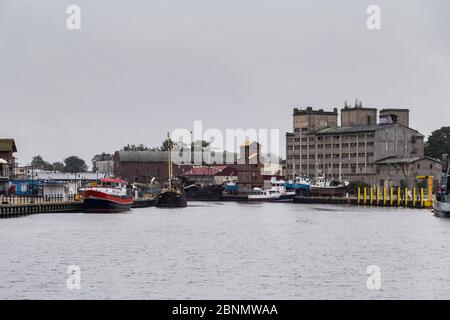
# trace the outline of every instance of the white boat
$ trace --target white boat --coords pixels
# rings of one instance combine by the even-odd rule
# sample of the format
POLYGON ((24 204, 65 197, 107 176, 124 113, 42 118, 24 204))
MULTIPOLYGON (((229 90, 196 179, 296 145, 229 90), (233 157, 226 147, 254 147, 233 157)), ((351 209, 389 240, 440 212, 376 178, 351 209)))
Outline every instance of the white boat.
POLYGON ((436 199, 433 201, 433 209, 435 216, 441 217, 450 218, 450 195, 444 195, 439 199, 440 200, 436 199))
POLYGON ((335 179, 331 178, 327 178, 324 176, 319 176, 312 179, 310 187, 310 191, 311 195, 316 196, 344 196, 346 188, 350 182, 335 179))
POLYGON ((447 155, 444 155, 443 173, 442 176, 441 190, 437 193, 435 198, 433 202, 433 209, 435 216, 441 217, 450 218, 450 160, 447 155))
POLYGON ((248 201, 292 201, 295 195, 295 191, 287 191, 285 185, 285 181, 283 180, 277 181, 272 179, 271 186, 263 189, 259 188, 254 188, 252 192, 248 196, 248 201))
POLYGON ((301 176, 295 176, 291 179, 288 180, 285 184, 286 189, 289 190, 294 189, 294 190, 298 189, 305 190, 310 190, 310 179, 309 177, 304 175, 299 175, 301 176))

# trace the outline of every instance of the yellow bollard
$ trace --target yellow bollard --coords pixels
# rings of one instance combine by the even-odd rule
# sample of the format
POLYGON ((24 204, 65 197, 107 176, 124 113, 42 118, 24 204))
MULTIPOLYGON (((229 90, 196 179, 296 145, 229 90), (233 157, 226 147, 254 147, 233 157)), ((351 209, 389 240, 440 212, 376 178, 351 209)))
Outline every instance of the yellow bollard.
POLYGON ((416 206, 417 195, 416 192, 416 188, 413 188, 413 203, 412 205, 414 209, 416 206))
POLYGON ((373 186, 371 186, 370 189, 370 205, 373 205, 373 186))
POLYGON ((424 190, 422 187, 420 190, 420 205, 422 209, 424 206, 424 190))
POLYGON ((387 198, 387 191, 386 187, 383 187, 383 206, 386 206, 387 198))
POLYGON ((394 200, 394 190, 391 186, 390 191, 390 206, 393 206, 394 200))
POLYGON ((381 197, 380 191, 380 187, 378 185, 376 188, 376 205, 379 206, 379 202, 381 197))
POLYGON ((357 203, 359 206, 360 203, 361 189, 362 188, 358 187, 357 192, 357 203))
POLYGON ((399 186, 397 189, 397 206, 399 207, 401 204, 401 190, 399 186))
POLYGON ((367 195, 367 189, 368 188, 364 187, 363 194, 363 201, 364 205, 366 205, 367 195))
POLYGON ((404 195, 405 199, 404 203, 405 207, 408 207, 408 199, 409 201, 408 196, 408 188, 405 188, 405 193, 404 195))

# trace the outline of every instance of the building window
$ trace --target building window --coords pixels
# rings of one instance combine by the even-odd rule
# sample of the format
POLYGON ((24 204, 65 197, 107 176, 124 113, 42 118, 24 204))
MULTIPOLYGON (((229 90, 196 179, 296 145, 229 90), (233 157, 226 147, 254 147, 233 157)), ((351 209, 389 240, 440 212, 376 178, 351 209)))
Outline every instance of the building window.
POLYGON ((433 169, 433 164, 430 164, 430 169, 433 169))
POLYGON ((421 168, 420 163, 417 163, 417 169, 420 169, 421 168))

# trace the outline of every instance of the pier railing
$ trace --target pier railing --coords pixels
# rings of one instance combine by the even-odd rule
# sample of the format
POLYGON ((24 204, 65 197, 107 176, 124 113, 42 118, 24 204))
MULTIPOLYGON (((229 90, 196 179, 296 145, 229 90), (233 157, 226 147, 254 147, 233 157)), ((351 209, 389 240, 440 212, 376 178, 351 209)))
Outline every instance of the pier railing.
POLYGON ((52 194, 54 195, 32 196, 20 196, 16 195, 6 196, 0 196, 0 205, 16 205, 26 204, 49 203, 54 203, 73 202, 81 200, 77 194, 52 194))
POLYGON ((8 218, 24 216, 33 214, 46 213, 81 212, 83 203, 78 195, 74 194, 58 194, 54 195, 34 196, 0 196, 0 218, 8 218))

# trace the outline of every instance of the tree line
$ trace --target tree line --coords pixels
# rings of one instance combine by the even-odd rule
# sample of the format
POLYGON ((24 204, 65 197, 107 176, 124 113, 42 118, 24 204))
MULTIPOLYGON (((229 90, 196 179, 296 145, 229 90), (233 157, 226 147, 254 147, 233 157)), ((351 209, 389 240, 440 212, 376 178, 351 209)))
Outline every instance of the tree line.
POLYGON ((61 162, 56 162, 50 163, 44 160, 41 155, 37 155, 32 158, 31 165, 34 169, 39 169, 47 171, 55 171, 67 173, 83 172, 87 172, 88 168, 84 160, 76 156, 70 156, 66 158, 61 162))
POLYGON ((433 131, 428 138, 425 147, 425 156, 433 157, 434 158, 441 159, 443 154, 450 154, 450 126, 447 126, 433 131))

